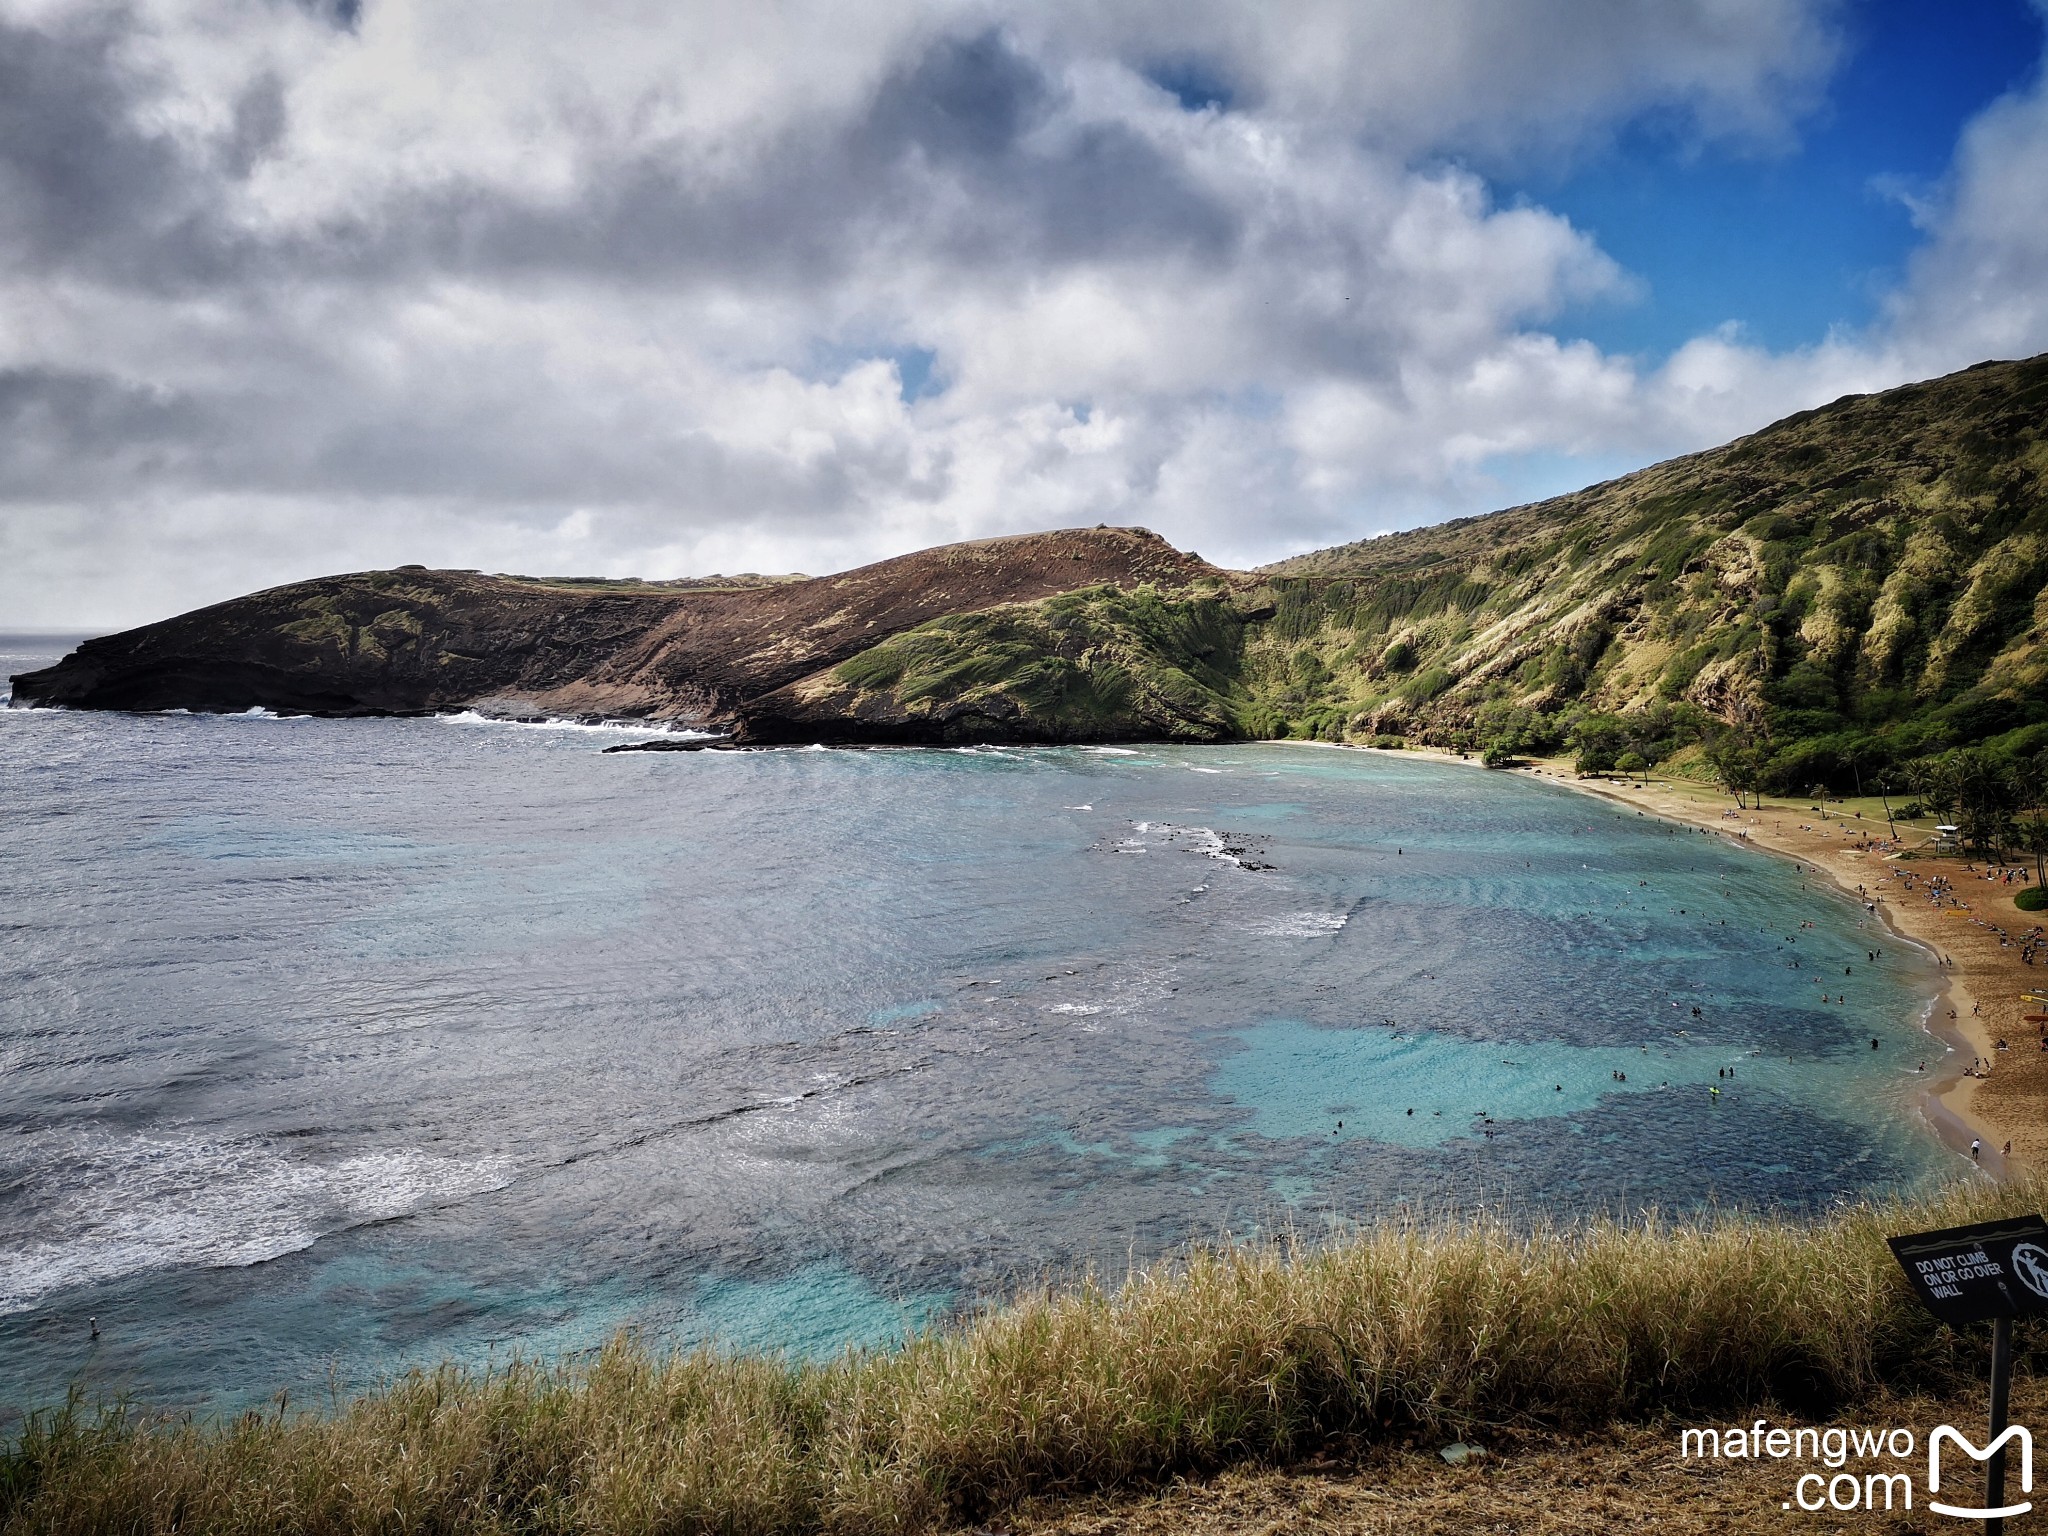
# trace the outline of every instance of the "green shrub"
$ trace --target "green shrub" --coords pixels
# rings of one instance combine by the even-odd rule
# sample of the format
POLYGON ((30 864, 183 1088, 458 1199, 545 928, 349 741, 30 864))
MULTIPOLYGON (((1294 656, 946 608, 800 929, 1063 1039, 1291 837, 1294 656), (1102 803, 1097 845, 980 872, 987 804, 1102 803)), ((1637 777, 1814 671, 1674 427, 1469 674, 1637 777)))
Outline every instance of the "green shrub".
POLYGON ((2048 889, 2038 885, 2034 885, 2021 890, 2015 898, 2015 905, 2020 910, 2028 912, 2036 912, 2048 910, 2048 889))
POLYGON ((1410 679, 1399 691, 1400 698, 1411 704, 1422 704, 1430 701, 1450 687, 1454 680, 1450 672, 1441 668, 1431 668, 1410 679))

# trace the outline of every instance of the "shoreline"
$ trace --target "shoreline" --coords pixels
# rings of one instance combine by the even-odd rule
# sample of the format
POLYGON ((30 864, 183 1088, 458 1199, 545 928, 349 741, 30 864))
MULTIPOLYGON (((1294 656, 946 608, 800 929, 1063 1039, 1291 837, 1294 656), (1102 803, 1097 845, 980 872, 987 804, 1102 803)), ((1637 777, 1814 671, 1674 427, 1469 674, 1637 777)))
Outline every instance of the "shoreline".
MULTIPOLYGON (((1996 911, 1993 930, 1967 898, 1958 907, 1892 899, 1906 892, 1873 888, 1900 879, 1897 856, 1845 845, 1837 836, 1861 825, 1865 838, 1875 837, 1876 819, 1858 821, 1853 801, 1836 802, 1824 811, 1799 811, 1789 802, 1726 816, 1733 803, 1724 791, 1665 778, 1642 782, 1578 776, 1568 761, 1543 759, 1500 771, 1547 779, 1563 787, 1748 845, 1826 879, 1837 892, 1874 913, 1890 935, 1931 955, 1940 977, 1940 991, 1921 1010, 1917 1025, 1944 1050, 1912 1101, 1938 1141, 1966 1160, 1972 1138, 1983 1144, 1977 1167, 2003 1181, 2024 1166, 2048 1162, 2048 1053, 1997 1049, 1997 1040, 2022 1043, 2017 995, 2021 989, 2048 990, 2048 974, 2029 976, 2015 949, 1991 941, 1989 931, 2030 929, 2032 913, 1996 911), (1967 1075, 1965 1068, 1977 1057, 1993 1064, 1983 1076, 1967 1075), (1942 919, 1962 915, 1967 923, 1942 931, 1942 919), (1798 815, 1823 817, 1820 828, 1797 823, 1798 815)), ((1934 876, 1945 877, 1958 897, 1983 876, 1964 857, 1912 852, 1910 878, 1921 885, 1934 876)), ((1476 758, 1437 748, 1374 749, 1335 743, 1313 743, 1343 750, 1368 750, 1483 770, 1476 758)))
MULTIPOLYGON (((1981 1140, 1984 1150, 1977 1164, 2000 1179, 2010 1172, 1996 1127, 1976 1113, 1974 1090, 1982 1080, 1964 1075, 1965 1059, 1989 1058, 1995 1043, 1987 1032, 1974 1039, 1972 1027, 1982 1020, 1963 1013, 1960 1005, 1975 1002, 1930 936, 1913 933, 1899 924, 1888 901, 1869 902, 1838 872, 1826 869, 1805 848, 1794 848, 1757 836, 1754 822, 1741 828, 1750 835, 1740 840, 1769 854, 1793 860, 1796 871, 1821 873, 1839 893, 1870 909, 1893 938, 1926 952, 1933 960, 1940 978, 1939 989, 1920 1011, 1918 1026, 1944 1048, 1944 1056, 1913 1100, 1939 1141, 1967 1159, 1971 1140, 1981 1140)), ((1659 805, 1641 804, 1605 781, 1574 779, 1565 784, 1583 793, 1727 837, 1727 828, 1659 805)))
MULTIPOLYGON (((1701 786, 1679 785, 1667 779, 1641 783, 1577 778, 1568 766, 1545 764, 1540 775, 1582 793, 1726 837, 1734 825, 1744 836, 1739 840, 1827 879, 1838 892, 1874 913, 1893 937, 1930 953, 1941 976, 1941 989, 1919 1018, 1920 1025, 1948 1054, 1914 1100, 1939 1141, 1967 1159, 1972 1137, 1984 1143, 1978 1166, 2000 1180, 2048 1154, 2048 1130, 2039 1114, 2027 1115, 2048 1086, 2048 1059, 2026 1070, 2038 1053, 1997 1049, 1998 1039, 2019 1039, 2018 991, 2030 983, 2016 951, 1990 938, 2004 926, 2025 931, 2030 913, 1993 911, 1994 927, 1969 899, 1954 907, 1900 899, 1906 891, 1878 889, 1901 879, 1898 856, 1856 846, 1842 837, 1859 826, 1853 814, 1826 809, 1820 827, 1796 822, 1801 813, 1789 803, 1725 816, 1728 797, 1701 786), (1992 1064, 1981 1077, 1965 1073, 1972 1057, 1992 1064), (1943 918, 1965 918, 1943 930, 1943 918)), ((1914 853, 1908 877, 1919 884, 1940 875, 1959 896, 1983 875, 1962 857, 1914 853)), ((1874 838, 1875 823, 1865 821, 1861 835, 1874 838)))

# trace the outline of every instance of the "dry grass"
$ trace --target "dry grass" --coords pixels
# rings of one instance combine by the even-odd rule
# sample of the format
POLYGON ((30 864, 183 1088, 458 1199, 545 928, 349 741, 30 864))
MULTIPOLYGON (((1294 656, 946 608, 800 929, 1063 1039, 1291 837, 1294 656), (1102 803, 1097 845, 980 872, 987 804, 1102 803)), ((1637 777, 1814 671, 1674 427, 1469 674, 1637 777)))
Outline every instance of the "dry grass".
POLYGON ((0 1464, 0 1521, 8 1532, 904 1532, 985 1516, 1028 1498, 1145 1485, 1238 1463, 1285 1463, 1324 1446, 1508 1426, 1576 1429, 1769 1405, 1812 1412, 1892 1387, 1952 1385, 1973 1362, 1976 1346, 1935 1327, 1910 1300, 1882 1236, 2032 1208, 2040 1186, 1972 1184, 1920 1203, 1854 1206, 1813 1224, 1741 1216, 1695 1223, 1596 1224, 1534 1235, 1494 1223, 1380 1225, 1334 1247, 1208 1249, 1123 1284, 1028 1298, 905 1344, 817 1366, 703 1351, 659 1358, 623 1339, 582 1363, 410 1374, 326 1417, 249 1416, 221 1425, 75 1410, 36 1421, 0 1464))

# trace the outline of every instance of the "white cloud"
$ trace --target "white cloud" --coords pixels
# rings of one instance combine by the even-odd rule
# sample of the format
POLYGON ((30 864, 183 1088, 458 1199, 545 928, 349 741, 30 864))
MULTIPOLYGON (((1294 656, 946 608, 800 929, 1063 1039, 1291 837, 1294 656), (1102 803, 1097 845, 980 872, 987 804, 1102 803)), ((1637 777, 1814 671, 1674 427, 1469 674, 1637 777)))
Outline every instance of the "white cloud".
POLYGON ((945 539, 1093 521, 1143 522, 1217 560, 1249 563, 1367 531, 1498 504, 1497 466, 1523 456, 1643 460, 1724 438, 1791 408, 2041 341, 2048 263, 2025 193, 2048 165, 2039 94, 1996 108, 1966 138, 1922 256, 1879 332, 1779 357, 1716 334, 1651 370, 1551 333, 1575 305, 1628 298, 1633 282, 1587 235, 1545 208, 1493 204, 1484 169, 1579 151, 1644 111, 1683 121, 1694 139, 1781 145, 1826 78, 1838 46, 1826 0, 1367 5, 1344 1, 1017 6, 998 0, 893 0, 871 5, 577 5, 541 0, 477 12, 423 0, 369 0, 350 31, 309 0, 138 0, 133 8, 0 0, 0 622, 39 624, 132 622, 276 580, 406 559, 466 566, 665 574, 739 568, 827 570, 945 539), (1229 108, 1188 111, 1158 80, 1207 82, 1229 108), (906 401, 901 358, 929 352, 935 387, 906 401))

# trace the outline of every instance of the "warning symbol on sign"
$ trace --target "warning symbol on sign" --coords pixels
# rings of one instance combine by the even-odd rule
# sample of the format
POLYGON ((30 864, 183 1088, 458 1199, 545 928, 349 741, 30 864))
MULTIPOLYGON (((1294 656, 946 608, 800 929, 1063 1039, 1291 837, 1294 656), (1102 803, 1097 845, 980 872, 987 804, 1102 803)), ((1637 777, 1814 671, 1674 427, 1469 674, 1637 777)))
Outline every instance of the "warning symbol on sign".
POLYGON ((2013 1248, 2010 1263, 2018 1279, 2037 1296, 2048 1298, 2048 1251, 2031 1242, 2022 1242, 2013 1248))

